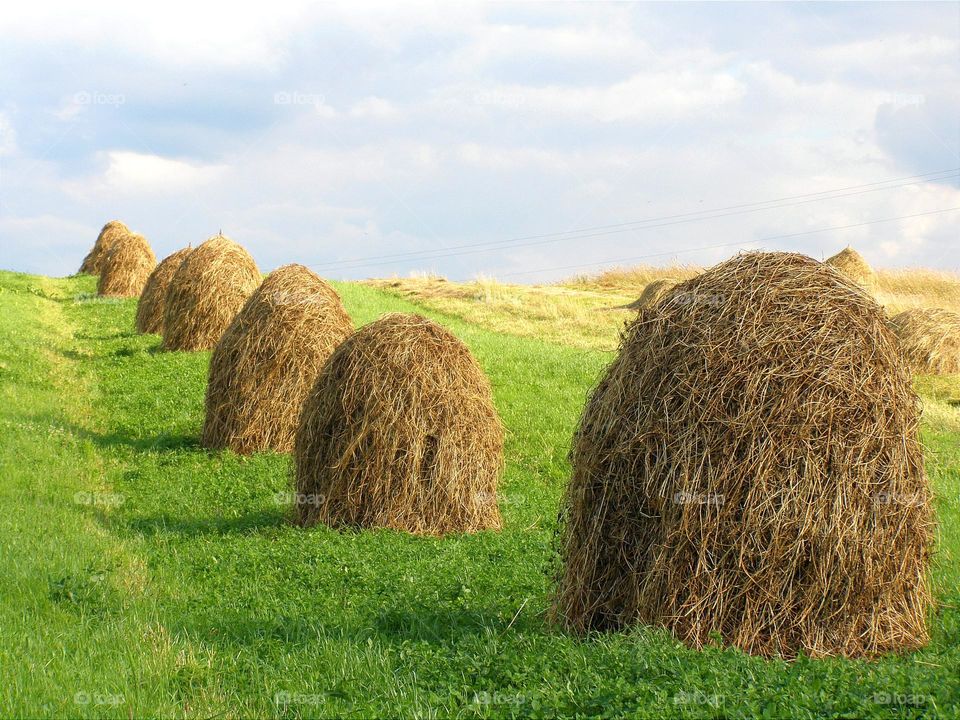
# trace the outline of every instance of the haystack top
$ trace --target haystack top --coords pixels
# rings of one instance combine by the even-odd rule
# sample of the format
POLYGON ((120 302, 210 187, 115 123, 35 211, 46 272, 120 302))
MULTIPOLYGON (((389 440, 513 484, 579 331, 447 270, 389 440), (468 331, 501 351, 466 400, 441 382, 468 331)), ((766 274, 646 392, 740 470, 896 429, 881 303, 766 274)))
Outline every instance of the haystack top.
POLYGON ((83 260, 79 272, 89 274, 99 274, 108 253, 117 239, 131 231, 121 220, 111 220, 105 224, 99 233, 93 247, 83 260))
POLYGON ((846 248, 827 259, 825 263, 839 270, 858 283, 865 284, 871 281, 874 276, 873 270, 861 255, 851 247, 847 246, 846 248))
POLYGON ((207 240, 191 251, 173 275, 166 298, 164 314, 163 347, 168 350, 196 350, 213 348, 254 290, 259 286, 262 277, 252 257, 243 247, 221 234, 207 240))
POLYGON ((103 257, 98 287, 98 295, 121 297, 138 297, 142 292, 147 281, 157 264, 155 255, 147 240, 142 235, 127 231, 118 234, 103 257))

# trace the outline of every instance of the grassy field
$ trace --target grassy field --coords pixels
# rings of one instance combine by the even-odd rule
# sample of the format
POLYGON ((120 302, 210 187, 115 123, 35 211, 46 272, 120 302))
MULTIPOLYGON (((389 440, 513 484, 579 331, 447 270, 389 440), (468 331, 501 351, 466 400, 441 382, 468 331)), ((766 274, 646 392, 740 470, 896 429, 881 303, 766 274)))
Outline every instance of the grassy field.
POLYGON ((320 526, 307 531, 286 524, 289 459, 269 453, 247 458, 198 448, 208 354, 157 353, 158 338, 132 333, 135 303, 93 299, 94 278, 53 279, 0 272, 0 499, 0 620, 1 716, 164 717, 556 717, 960 717, 960 408, 960 377, 917 379, 925 403, 924 436, 940 525, 933 578, 938 605, 930 620, 932 643, 919 653, 872 662, 801 659, 791 663, 753 658, 720 646, 696 653, 656 629, 575 639, 545 625, 557 509, 568 471, 565 452, 587 392, 608 360, 626 312, 600 309, 636 294, 594 287, 535 290, 521 302, 495 283, 479 281, 471 292, 499 301, 422 298, 402 286, 338 285, 353 320, 362 325, 384 312, 417 310, 441 321, 468 344, 492 380, 497 405, 507 428, 506 471, 501 489, 505 530, 435 540, 388 532, 338 532, 320 526), (570 311, 550 311, 551 296, 570 311))

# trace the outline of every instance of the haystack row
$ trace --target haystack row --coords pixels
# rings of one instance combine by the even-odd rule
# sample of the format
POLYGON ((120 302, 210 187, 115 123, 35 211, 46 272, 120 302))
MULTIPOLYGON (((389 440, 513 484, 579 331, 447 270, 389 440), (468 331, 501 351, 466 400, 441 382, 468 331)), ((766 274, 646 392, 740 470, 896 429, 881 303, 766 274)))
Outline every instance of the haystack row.
MULTIPOLYGON (((551 618, 574 633, 621 629, 637 624, 663 626, 692 647, 704 647, 715 635, 751 654, 867 657, 919 647, 927 641, 925 618, 931 603, 928 578, 933 519, 918 430, 919 406, 910 371, 960 372, 960 316, 912 310, 888 323, 881 308, 857 283, 870 283, 872 272, 850 248, 823 263, 792 253, 745 253, 684 282, 662 280, 647 285, 616 358, 588 399, 571 450, 573 473, 562 504, 560 558, 551 618)), ((202 444, 212 449, 294 451, 295 523, 356 528, 388 528, 429 536, 500 528, 497 488, 503 465, 503 430, 488 380, 467 347, 443 327, 417 314, 388 314, 356 332, 334 288, 301 264, 281 267, 264 280, 246 250, 221 235, 157 262, 145 239, 112 222, 104 228, 83 267, 98 268, 101 294, 142 294, 137 314, 139 332, 162 332, 165 350, 212 349, 202 444)))

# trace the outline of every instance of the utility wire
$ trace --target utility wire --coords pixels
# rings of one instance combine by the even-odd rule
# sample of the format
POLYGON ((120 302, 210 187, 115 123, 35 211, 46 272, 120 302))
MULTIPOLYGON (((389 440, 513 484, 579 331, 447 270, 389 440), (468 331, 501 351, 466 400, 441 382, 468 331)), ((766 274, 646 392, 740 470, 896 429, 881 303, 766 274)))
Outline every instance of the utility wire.
POLYGON ((786 239, 831 231, 848 229, 913 218, 956 211, 960 210, 960 206, 924 212, 845 225, 828 227, 793 233, 769 236, 752 240, 743 241, 669 251, 637 256, 609 259, 588 263, 512 272, 499 274, 500 277, 506 277, 552 271, 576 269, 612 263, 634 262, 638 260, 727 247, 751 245, 756 243, 786 239))
POLYGON ((653 217, 642 220, 582 228, 575 230, 517 237, 505 240, 485 242, 357 258, 310 265, 316 269, 345 270, 390 264, 401 259, 430 260, 486 252, 491 250, 533 246, 577 239, 586 239, 633 230, 643 230, 786 207, 892 189, 934 181, 960 177, 960 167, 945 170, 810 193, 685 213, 653 217), (858 188, 866 188, 853 192, 837 193, 858 188), (889 184, 902 180, 912 181, 896 184, 889 184), (798 202, 785 202, 802 199, 798 202))

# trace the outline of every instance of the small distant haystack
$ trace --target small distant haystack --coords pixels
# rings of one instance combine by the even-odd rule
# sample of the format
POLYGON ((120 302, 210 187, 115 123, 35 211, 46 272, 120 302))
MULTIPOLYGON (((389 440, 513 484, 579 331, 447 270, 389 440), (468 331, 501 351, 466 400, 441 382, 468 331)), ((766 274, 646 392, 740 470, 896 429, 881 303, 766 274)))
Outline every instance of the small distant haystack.
POLYGON ((166 294, 173 277, 177 270, 193 249, 189 247, 180 250, 172 254, 159 263, 149 277, 139 300, 136 317, 136 328, 139 333, 149 333, 160 334, 163 330, 164 313, 166 294))
POLYGON ((212 356, 206 398, 206 414, 201 443, 211 449, 229 448, 243 454, 264 450, 291 451, 304 401, 324 363, 336 347, 353 332, 353 325, 335 289, 303 265, 291 264, 274 270, 253 294, 222 337, 212 356))
POLYGON ((502 467, 503 428, 493 404, 490 383, 466 346, 441 326, 417 314, 389 314, 357 331, 333 352, 306 401, 296 439, 295 468, 297 496, 296 521, 304 526, 320 522, 334 526, 390 528, 420 534, 436 535, 500 528, 501 520, 497 504, 497 486, 502 467))
POLYGON ((129 228, 122 222, 114 219, 103 226, 92 249, 85 257, 78 272, 84 274, 99 275, 102 269, 103 262, 108 252, 117 238, 130 233, 129 228))
POLYGON ((117 297, 138 297, 142 292, 157 263, 156 257, 148 242, 143 236, 133 233, 127 233, 115 238, 102 263, 100 277, 98 283, 98 295, 117 297))
POLYGON ((673 278, 662 278, 654 280, 646 285, 640 297, 635 301, 625 306, 626 309, 632 309, 637 310, 650 307, 657 303, 667 292, 681 281, 673 278))
POLYGON ((951 374, 960 373, 960 314, 941 309, 912 309, 901 313, 892 318, 890 325, 900 342, 903 353, 914 372, 921 374, 951 374))
POLYGON ((174 274, 167 292, 164 311, 163 349, 188 351, 210 349, 216 346, 225 331, 261 281, 261 274, 253 259, 245 249, 222 235, 217 235, 201 244, 188 255, 174 274))
POLYGON ((827 259, 825 263, 835 268, 856 282, 864 286, 872 284, 875 277, 874 272, 861 255, 849 246, 848 247, 827 259))
POLYGON ((924 621, 931 601, 927 580, 932 537, 932 510, 918 434, 919 404, 895 337, 887 328, 882 309, 853 283, 811 258, 788 253, 749 253, 733 258, 678 286, 653 310, 642 310, 624 335, 619 354, 589 399, 570 453, 574 472, 563 503, 562 560, 551 616, 573 632, 616 629, 638 623, 666 627, 689 646, 703 647, 716 632, 725 642, 758 655, 870 656, 920 647, 929 639, 924 621))

